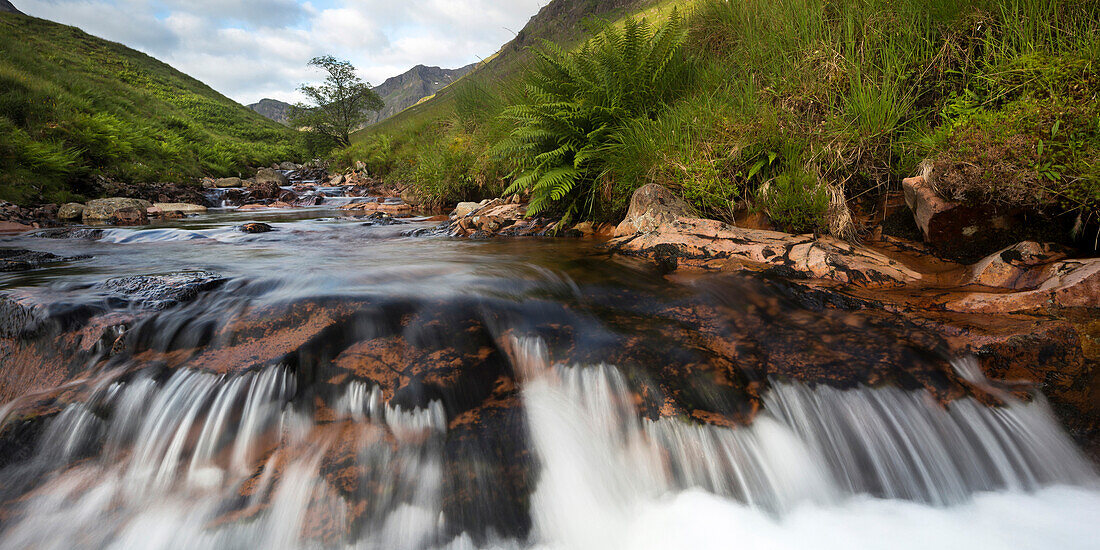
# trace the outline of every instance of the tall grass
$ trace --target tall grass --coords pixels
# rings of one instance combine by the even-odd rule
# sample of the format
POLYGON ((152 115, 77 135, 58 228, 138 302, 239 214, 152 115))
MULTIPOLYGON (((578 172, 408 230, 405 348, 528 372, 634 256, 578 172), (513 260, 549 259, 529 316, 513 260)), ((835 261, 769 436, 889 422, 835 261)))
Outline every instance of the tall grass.
MULTIPOLYGON (((1100 1, 1076 0, 700 0, 679 23, 687 31, 675 91, 649 93, 644 62, 629 55, 659 47, 657 28, 636 44, 603 59, 598 44, 622 46, 624 40, 596 37, 585 45, 544 55, 530 70, 526 88, 517 93, 511 80, 495 80, 475 71, 440 100, 373 133, 391 137, 388 177, 414 182, 444 202, 498 188, 530 192, 534 211, 547 208, 584 217, 612 219, 624 213, 633 189, 653 181, 676 190, 704 215, 735 221, 736 211, 763 211, 780 227, 793 231, 826 231, 845 238, 856 235, 849 209, 868 209, 927 158, 936 162, 940 190, 960 200, 989 201, 1059 214, 1069 211, 1095 217, 1100 200, 1100 40, 1100 1), (452 169, 415 175, 418 159, 441 160, 448 144, 461 135, 474 162, 474 179, 494 179, 492 187, 453 183, 452 169)), ((618 37, 633 31, 618 24, 618 37)))

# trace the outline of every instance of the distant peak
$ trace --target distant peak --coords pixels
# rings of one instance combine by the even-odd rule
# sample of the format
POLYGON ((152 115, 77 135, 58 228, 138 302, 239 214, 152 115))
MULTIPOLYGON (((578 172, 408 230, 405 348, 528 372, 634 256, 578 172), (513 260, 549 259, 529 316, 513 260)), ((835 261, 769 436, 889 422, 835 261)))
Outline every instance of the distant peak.
POLYGON ((10 13, 23 14, 8 0, 0 0, 0 12, 6 12, 10 13))

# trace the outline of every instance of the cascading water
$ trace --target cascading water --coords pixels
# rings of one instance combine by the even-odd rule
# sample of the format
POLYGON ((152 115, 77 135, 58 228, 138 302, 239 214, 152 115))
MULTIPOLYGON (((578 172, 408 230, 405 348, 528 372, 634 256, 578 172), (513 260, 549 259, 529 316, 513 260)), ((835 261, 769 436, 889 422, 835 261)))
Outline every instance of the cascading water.
POLYGON ((93 258, 34 280, 2 279, 13 290, 0 295, 0 394, 11 401, 0 403, 0 549, 416 549, 536 548, 545 550, 712 548, 953 548, 1090 549, 1100 537, 1100 487, 1093 467, 1059 426, 1042 395, 1023 401, 999 389, 970 357, 948 364, 931 343, 883 320, 884 312, 814 311, 784 302, 784 289, 753 279, 721 278, 710 287, 677 286, 658 275, 572 253, 577 244, 451 241, 402 237, 408 227, 376 227, 328 213, 305 219, 272 213, 273 232, 255 235, 236 230, 245 214, 225 214, 224 222, 188 221, 174 227, 104 229, 77 243, 32 237, 24 240, 71 257, 85 251, 93 258), (110 282, 143 269, 152 279, 110 282), (818 338, 844 353, 822 351, 818 338), (902 353, 872 355, 892 345, 902 353), (155 253, 159 269, 144 268, 155 253))
POLYGON ((1090 548, 1100 530, 1090 526, 1091 536, 1067 536, 1063 529, 1100 511, 1096 473, 1052 420, 1044 403, 1012 403, 995 410, 965 398, 944 409, 926 395, 887 388, 842 390, 776 382, 766 398, 766 411, 749 427, 736 429, 690 424, 676 419, 638 420, 626 381, 614 366, 550 366, 542 342, 529 339, 516 344, 525 377, 524 393, 534 444, 545 469, 531 504, 539 540, 554 548, 719 548, 732 547, 796 548, 809 543, 825 521, 843 520, 852 531, 837 534, 836 547, 926 547, 934 539, 947 547, 972 548, 971 543, 1004 541, 1007 547, 1090 548), (1019 506, 1018 514, 1031 519, 1019 540, 983 514, 1000 513, 1005 506, 1019 506), (920 535, 916 540, 882 539, 860 530, 862 520, 887 520, 897 536, 920 535), (980 520, 977 524, 955 523, 955 531, 926 536, 923 521, 943 522, 952 513, 980 520), (1063 505, 1081 506, 1068 517, 1057 517, 1063 505), (759 529, 756 533, 739 531, 734 525, 759 529), (1045 489, 1052 486, 1081 487, 1077 489, 1045 489))

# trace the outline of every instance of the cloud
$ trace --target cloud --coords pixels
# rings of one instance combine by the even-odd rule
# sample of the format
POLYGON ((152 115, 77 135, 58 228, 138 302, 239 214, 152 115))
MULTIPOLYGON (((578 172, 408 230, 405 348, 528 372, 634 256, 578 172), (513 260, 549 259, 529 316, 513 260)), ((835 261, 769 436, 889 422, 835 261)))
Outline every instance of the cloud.
POLYGON ((321 77, 305 64, 316 55, 329 54, 351 61, 367 81, 377 84, 418 64, 456 68, 489 56, 512 37, 541 6, 536 0, 291 0, 16 0, 17 7, 26 13, 81 28, 90 33, 148 53, 243 103, 252 103, 266 96, 291 101, 301 99, 295 88, 301 83, 321 77))

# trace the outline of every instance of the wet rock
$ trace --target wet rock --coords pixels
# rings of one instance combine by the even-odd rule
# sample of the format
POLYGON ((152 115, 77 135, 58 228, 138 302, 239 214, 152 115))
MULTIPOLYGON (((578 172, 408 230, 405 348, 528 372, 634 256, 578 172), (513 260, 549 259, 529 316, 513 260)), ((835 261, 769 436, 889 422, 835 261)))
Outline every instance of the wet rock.
POLYGON ((77 203, 66 203, 59 208, 57 218, 63 221, 78 221, 82 219, 85 207, 83 204, 77 203))
POLYGON ((293 202, 294 206, 304 207, 321 205, 325 199, 322 195, 312 194, 310 195, 301 196, 293 202))
POLYGON ((383 212, 393 214, 406 214, 414 211, 412 206, 399 199, 383 199, 382 198, 372 201, 351 203, 340 207, 340 210, 346 211, 383 212))
POLYGON ((231 177, 227 178, 222 178, 213 180, 212 186, 216 188, 238 188, 243 187, 243 182, 241 178, 237 177, 231 177))
POLYGON ((147 200, 119 197, 92 200, 86 203, 82 218, 85 223, 109 223, 140 224, 147 221, 145 212, 152 204, 147 200))
POLYGON ((671 269, 687 266, 722 269, 754 267, 761 270, 780 267, 818 279, 827 279, 868 288, 899 288, 922 281, 922 274, 876 251, 829 237, 817 238, 811 235, 798 235, 733 227, 718 221, 695 218, 674 217, 668 212, 656 209, 634 218, 643 228, 634 234, 614 239, 610 244, 613 250, 624 254, 654 257, 671 269))
POLYGON ((996 260, 979 262, 979 267, 974 276, 979 280, 998 282, 1012 289, 1031 288, 1023 291, 1005 293, 1001 292, 993 293, 976 292, 967 294, 960 298, 949 300, 942 305, 948 310, 961 312, 999 314, 1060 308, 1100 308, 1100 258, 1057 261, 1031 267, 1026 269, 996 260))
POLYGON ((200 184, 146 183, 139 183, 133 184, 117 182, 101 178, 94 178, 93 187, 94 191, 93 195, 103 197, 127 197, 144 200, 150 203, 157 202, 177 202, 199 204, 204 203, 204 191, 200 184))
POLYGON ((48 252, 25 250, 27 249, 0 249, 0 272, 26 271, 39 268, 54 263, 69 261, 77 258, 62 257, 48 252))
POLYGON ((114 212, 114 215, 106 222, 113 225, 130 226, 144 225, 148 223, 148 208, 144 209, 132 208, 121 208, 114 212))
POLYGON ((153 207, 157 208, 164 213, 175 212, 185 215, 193 215, 202 214, 207 212, 207 208, 204 206, 194 204, 180 203, 154 203, 153 207))
POLYGON ((289 179, 281 173, 275 170, 268 168, 262 168, 257 173, 254 180, 255 184, 250 184, 249 187, 254 185, 272 183, 277 186, 284 187, 290 184, 289 179))
POLYGON ((245 233, 254 234, 269 232, 275 230, 271 225, 264 223, 254 222, 244 224, 238 227, 238 230, 245 233))
POLYGON ((326 168, 322 167, 309 168, 305 167, 300 168, 290 171, 286 174, 289 181, 294 182, 320 182, 325 180, 328 174, 326 168))
POLYGON ((23 233, 35 229, 34 225, 29 225, 16 222, 6 221, 0 221, 0 234, 14 234, 23 233))
POLYGON ((287 161, 279 164, 279 169, 282 170, 290 171, 299 169, 302 166, 292 162, 287 161))
POLYGON ((38 238, 62 239, 97 240, 103 237, 104 230, 95 228, 84 228, 65 227, 61 228, 56 228, 41 230, 32 235, 38 238))
POLYGON ((138 276, 110 279, 101 284, 101 288, 109 291, 132 305, 147 309, 160 310, 193 300, 202 292, 216 288, 225 283, 227 279, 215 273, 201 271, 199 272, 185 272, 162 275, 138 276))
POLYGON ((360 218, 364 220, 363 226, 384 226, 404 224, 404 222, 395 218, 390 214, 383 212, 376 212, 364 218, 360 218))
POLYGON ((0 201, 0 233, 20 233, 28 230, 44 227, 52 227, 58 225, 56 218, 57 205, 47 205, 43 207, 34 209, 23 207, 4 201, 0 201))
POLYGON ((276 181, 258 181, 249 185, 244 197, 242 199, 243 202, 251 202, 267 200, 274 200, 282 194, 283 190, 276 181))
POLYGON ((1032 269, 1032 267, 1063 259, 1067 256, 1057 245, 1023 242, 1004 249, 970 266, 968 276, 963 283, 1010 289, 1022 289, 1039 287, 1043 281, 1037 278, 1042 276, 1043 270, 1032 269))

